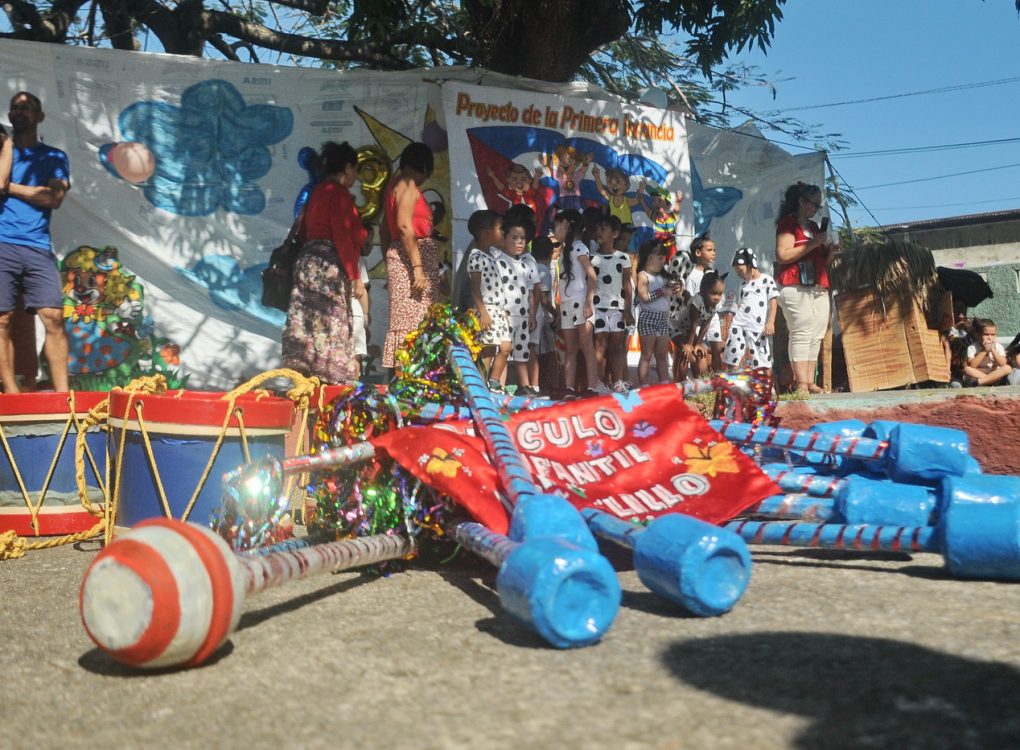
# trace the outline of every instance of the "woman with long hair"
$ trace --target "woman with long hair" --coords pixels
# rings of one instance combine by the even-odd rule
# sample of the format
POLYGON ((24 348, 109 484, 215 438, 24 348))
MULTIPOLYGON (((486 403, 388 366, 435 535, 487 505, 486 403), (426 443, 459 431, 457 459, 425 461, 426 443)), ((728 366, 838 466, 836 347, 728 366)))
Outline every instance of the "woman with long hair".
POLYGON ((779 304, 784 313, 789 331, 788 353, 798 393, 818 393, 823 390, 815 383, 815 369, 819 352, 830 318, 828 263, 831 251, 827 234, 813 219, 823 205, 821 189, 817 186, 799 182, 786 189, 776 223, 776 258, 780 268, 775 278, 780 288, 779 304))
POLYGON ((294 267, 294 284, 283 334, 283 362, 285 366, 330 383, 352 382, 356 376, 351 327, 351 298, 361 295, 362 283, 359 271, 360 250, 367 236, 350 189, 358 178, 356 151, 347 143, 326 142, 318 155, 318 165, 322 178, 311 191, 299 222, 299 236, 304 244, 294 267))
POLYGON ((433 226, 431 209, 419 188, 433 173, 434 159, 431 149, 423 143, 410 143, 400 155, 400 167, 388 186, 383 199, 385 215, 382 223, 389 294, 389 325, 383 351, 382 364, 386 369, 395 367, 395 352, 406 336, 420 325, 432 304, 440 300, 439 245, 432 235, 433 226))

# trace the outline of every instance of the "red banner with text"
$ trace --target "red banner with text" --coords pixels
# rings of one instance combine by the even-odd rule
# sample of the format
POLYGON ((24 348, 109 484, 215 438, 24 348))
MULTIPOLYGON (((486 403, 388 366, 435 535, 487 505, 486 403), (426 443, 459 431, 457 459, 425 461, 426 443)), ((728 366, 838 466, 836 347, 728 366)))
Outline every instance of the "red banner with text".
MULTIPOLYGON (((579 507, 594 507, 624 519, 644 519, 672 512, 684 513, 714 523, 724 522, 765 497, 782 492, 754 463, 683 402, 679 389, 667 384, 621 394, 578 400, 509 416, 505 422, 540 490, 561 495, 579 507)), ((483 441, 469 420, 398 429, 377 437, 371 442, 424 482, 454 499, 479 521, 498 533, 506 533, 511 507, 483 441)))

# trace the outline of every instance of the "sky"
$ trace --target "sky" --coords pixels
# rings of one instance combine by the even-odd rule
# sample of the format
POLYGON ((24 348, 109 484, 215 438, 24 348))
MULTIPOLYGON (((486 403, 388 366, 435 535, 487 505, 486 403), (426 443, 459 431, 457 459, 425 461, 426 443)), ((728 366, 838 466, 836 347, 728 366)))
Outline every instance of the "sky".
MULTIPOLYGON (((729 100, 751 110, 790 109, 789 114, 826 132, 840 132, 846 148, 829 154, 842 183, 851 188, 861 204, 848 212, 852 227, 884 225, 1020 208, 1020 17, 1012 0, 788 0, 769 51, 733 54, 728 61, 750 63, 776 83, 776 99, 765 89, 755 88, 731 94, 729 100), (1007 143, 856 157, 855 153, 933 147, 1010 139, 1007 143), (850 101, 857 103, 828 107, 817 106, 850 101), (947 88, 943 93, 910 94, 947 88), (893 97, 869 103, 857 100, 893 97)), ((804 150, 788 146, 792 139, 772 130, 764 134, 794 154, 804 150)), ((832 205, 834 225, 843 224, 832 205)))

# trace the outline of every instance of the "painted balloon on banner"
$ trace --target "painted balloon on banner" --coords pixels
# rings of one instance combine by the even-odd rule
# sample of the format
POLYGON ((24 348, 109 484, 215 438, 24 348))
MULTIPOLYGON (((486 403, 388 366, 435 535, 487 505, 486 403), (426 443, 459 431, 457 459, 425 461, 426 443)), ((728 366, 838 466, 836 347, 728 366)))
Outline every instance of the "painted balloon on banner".
POLYGON ((108 156, 117 172, 123 179, 134 184, 142 183, 149 179, 156 169, 156 160, 151 150, 142 143, 129 141, 117 144, 110 151, 108 156))

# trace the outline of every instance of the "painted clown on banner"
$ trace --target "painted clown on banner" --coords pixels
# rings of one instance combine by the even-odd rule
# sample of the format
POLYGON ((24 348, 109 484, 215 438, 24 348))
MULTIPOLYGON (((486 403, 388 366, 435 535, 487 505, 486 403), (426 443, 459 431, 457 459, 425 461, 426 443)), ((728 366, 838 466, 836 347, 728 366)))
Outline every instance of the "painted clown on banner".
POLYGON ((526 204, 535 211, 538 232, 548 232, 555 211, 598 206, 635 228, 634 247, 653 236, 665 221, 679 246, 686 247, 694 235, 692 202, 674 199, 691 196, 691 183, 684 119, 671 111, 618 102, 596 101, 534 92, 446 83, 443 87, 444 108, 449 136, 455 219, 455 248, 464 248, 470 240, 464 223, 473 211, 487 208, 504 214, 511 205, 526 204), (674 197, 661 207, 655 197, 664 194, 674 197))
POLYGON ((70 253, 59 263, 64 289, 64 318, 69 344, 69 372, 72 387, 78 390, 108 390, 143 375, 163 374, 171 388, 183 387, 187 379, 178 373, 180 347, 166 338, 155 336, 153 319, 145 310, 144 289, 135 276, 122 267, 115 247, 107 246, 99 249, 83 246, 70 253))

